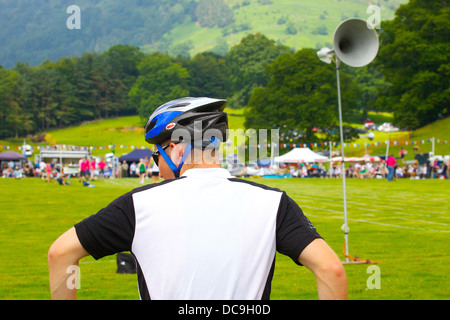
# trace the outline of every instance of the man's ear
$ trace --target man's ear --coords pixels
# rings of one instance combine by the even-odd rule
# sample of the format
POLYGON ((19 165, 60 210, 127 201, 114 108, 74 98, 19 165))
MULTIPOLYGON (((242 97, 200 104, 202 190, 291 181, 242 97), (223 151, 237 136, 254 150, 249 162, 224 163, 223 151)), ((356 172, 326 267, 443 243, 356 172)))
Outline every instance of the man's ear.
POLYGON ((184 153, 184 149, 182 145, 180 144, 171 143, 171 144, 172 151, 171 156, 172 161, 177 167, 180 163, 184 153))

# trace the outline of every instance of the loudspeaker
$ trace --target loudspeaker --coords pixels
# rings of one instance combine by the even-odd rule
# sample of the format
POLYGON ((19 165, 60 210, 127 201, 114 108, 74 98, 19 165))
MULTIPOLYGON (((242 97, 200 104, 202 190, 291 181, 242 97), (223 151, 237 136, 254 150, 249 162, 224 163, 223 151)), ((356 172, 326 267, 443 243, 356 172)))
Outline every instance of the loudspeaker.
POLYGON ((374 28, 370 28, 366 21, 356 18, 351 18, 341 22, 334 32, 333 43, 335 55, 344 63, 353 67, 361 67, 370 63, 377 55, 379 47, 379 42, 377 33, 374 28))

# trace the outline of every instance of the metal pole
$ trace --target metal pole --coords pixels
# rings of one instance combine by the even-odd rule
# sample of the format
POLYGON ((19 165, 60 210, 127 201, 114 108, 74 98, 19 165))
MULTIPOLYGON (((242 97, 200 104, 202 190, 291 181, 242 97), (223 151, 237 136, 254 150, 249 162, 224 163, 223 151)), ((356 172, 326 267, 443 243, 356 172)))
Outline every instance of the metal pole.
POLYGON ((330 161, 329 170, 329 177, 331 180, 332 176, 332 141, 329 141, 329 150, 330 154, 329 157, 330 161))
POLYGON ((345 248, 346 262, 349 262, 349 257, 348 259, 349 254, 348 231, 347 209, 346 188, 346 178, 345 165, 344 142, 343 130, 342 111, 341 99, 340 86, 340 76, 339 72, 340 66, 340 61, 336 56, 336 65, 337 83, 338 103, 339 111, 340 133, 341 152, 342 160, 341 165, 342 163, 341 173, 342 171, 343 193, 344 217, 344 230, 345 248))
POLYGON ((435 137, 432 137, 432 156, 436 155, 435 154, 435 137))

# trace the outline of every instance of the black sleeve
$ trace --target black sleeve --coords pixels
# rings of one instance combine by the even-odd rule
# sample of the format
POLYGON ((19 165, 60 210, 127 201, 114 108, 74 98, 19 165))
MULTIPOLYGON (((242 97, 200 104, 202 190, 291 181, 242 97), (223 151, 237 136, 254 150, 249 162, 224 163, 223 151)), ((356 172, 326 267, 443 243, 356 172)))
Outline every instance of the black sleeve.
POLYGON ((76 232, 81 244, 86 251, 96 259, 109 255, 124 251, 130 251, 134 235, 135 225, 135 215, 133 202, 131 193, 127 193, 113 201, 106 207, 102 209, 97 213, 87 218, 75 225, 76 232))
POLYGON ((300 207, 289 197, 288 197, 284 191, 281 198, 277 216, 276 231, 276 243, 277 251, 290 257, 296 264, 301 265, 298 258, 305 247, 309 245, 314 239, 321 237, 309 220, 303 213, 300 207))

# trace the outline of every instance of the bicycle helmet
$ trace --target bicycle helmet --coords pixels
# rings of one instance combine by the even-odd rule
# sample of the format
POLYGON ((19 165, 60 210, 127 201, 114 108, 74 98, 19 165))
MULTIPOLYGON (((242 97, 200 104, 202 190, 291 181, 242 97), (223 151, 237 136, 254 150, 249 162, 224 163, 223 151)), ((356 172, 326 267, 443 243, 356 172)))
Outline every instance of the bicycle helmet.
POLYGON ((226 140, 226 130, 228 127, 228 121, 227 114, 223 111, 227 101, 223 99, 214 99, 206 97, 185 97, 179 99, 173 100, 166 103, 157 108, 149 118, 145 126, 145 140, 150 144, 155 144, 158 150, 174 173, 177 178, 179 176, 179 172, 188 154, 193 147, 203 149, 212 143, 216 146, 222 141, 226 140), (178 129, 184 129, 189 133, 190 141, 182 141, 189 143, 178 167, 172 162, 170 158, 162 148, 161 143, 172 138, 172 133, 178 129), (218 129, 222 136, 212 138, 208 140, 203 139, 204 133, 211 129, 218 129))

